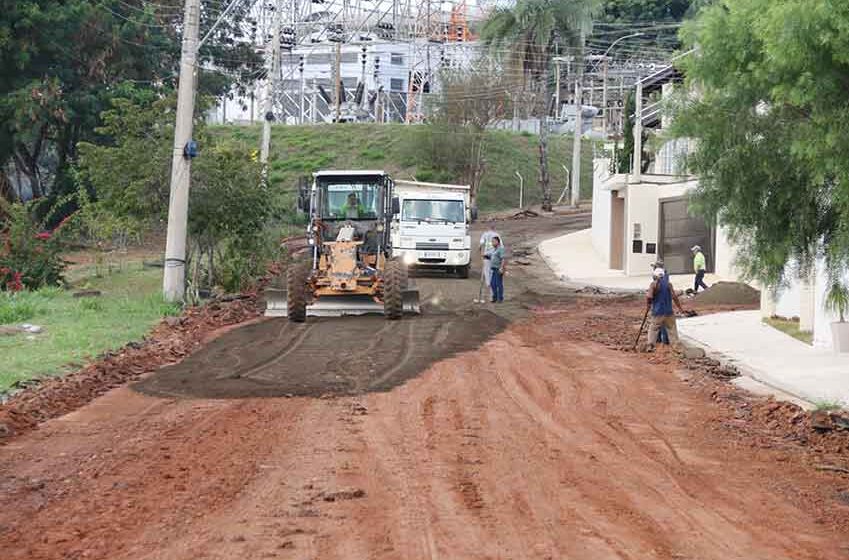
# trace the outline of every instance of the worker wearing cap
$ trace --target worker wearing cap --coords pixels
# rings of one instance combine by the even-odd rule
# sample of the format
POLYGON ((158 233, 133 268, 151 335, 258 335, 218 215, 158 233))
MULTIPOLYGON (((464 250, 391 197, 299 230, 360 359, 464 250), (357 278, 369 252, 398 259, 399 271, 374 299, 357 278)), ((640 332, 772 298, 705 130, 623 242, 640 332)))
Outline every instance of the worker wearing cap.
POLYGON ((695 273, 694 290, 696 294, 701 286, 706 291, 708 288, 704 281, 704 277, 706 272, 706 260, 701 248, 698 244, 690 248, 694 256, 693 263, 695 273))
MULTIPOLYGON (((651 264, 652 276, 653 278, 657 278, 661 275, 665 274, 664 263, 661 259, 651 264)), ((655 341, 658 344, 663 344, 668 345, 670 344, 667 330, 665 326, 661 325, 659 329, 658 335, 655 341)))
POLYGON ((500 235, 490 226, 481 236, 479 245, 481 256, 484 262, 482 267, 483 275, 483 281, 486 286, 491 286, 491 272, 490 259, 493 249, 493 239, 498 236, 500 241, 500 235))
POLYGON ((677 325, 673 307, 673 302, 681 313, 685 315, 685 310, 681 304, 667 275, 662 268, 655 268, 653 275, 654 279, 647 293, 647 309, 651 314, 651 320, 648 335, 648 347, 653 349, 657 341, 658 333, 661 327, 665 327, 672 347, 677 347, 678 343, 677 325))

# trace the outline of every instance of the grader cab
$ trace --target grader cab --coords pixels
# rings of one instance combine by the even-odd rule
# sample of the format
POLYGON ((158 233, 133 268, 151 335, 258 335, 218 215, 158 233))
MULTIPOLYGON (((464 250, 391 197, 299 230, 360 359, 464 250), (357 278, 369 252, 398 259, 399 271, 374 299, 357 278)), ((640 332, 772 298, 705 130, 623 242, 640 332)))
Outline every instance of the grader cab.
POLYGON ((310 257, 292 264, 287 273, 285 302, 281 298, 268 300, 266 315, 276 316, 285 315, 292 321, 303 322, 307 315, 332 316, 383 313, 389 319, 398 319, 406 312, 419 313, 418 291, 410 288, 406 267, 400 259, 393 258, 389 234, 391 220, 397 209, 398 202, 393 196, 394 182, 384 171, 322 171, 314 174, 312 184, 299 194, 299 207, 309 214, 308 237, 310 257))

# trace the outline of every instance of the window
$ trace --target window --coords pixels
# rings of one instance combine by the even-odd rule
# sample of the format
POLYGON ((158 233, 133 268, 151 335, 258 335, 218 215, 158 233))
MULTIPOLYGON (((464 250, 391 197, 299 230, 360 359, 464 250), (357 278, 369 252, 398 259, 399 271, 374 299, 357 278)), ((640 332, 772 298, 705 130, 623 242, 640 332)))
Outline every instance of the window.
POLYGON ((390 78, 390 91, 401 92, 405 91, 404 82, 403 78, 390 78))
POLYGON ((358 63, 358 53, 354 52, 347 53, 341 53, 341 63, 358 63))
POLYGON ((462 201, 442 200, 409 200, 404 200, 402 211, 402 221, 445 222, 463 223, 465 221, 464 216, 464 206, 462 201))
POLYGON ((390 57, 391 55, 390 61, 392 65, 403 65, 404 63, 404 59, 403 54, 397 53, 391 53, 390 57))
POLYGON ((320 184, 321 195, 326 199, 322 218, 330 220, 371 220, 376 219, 379 209, 381 188, 379 178, 353 178, 349 181, 333 179, 328 179, 320 184))

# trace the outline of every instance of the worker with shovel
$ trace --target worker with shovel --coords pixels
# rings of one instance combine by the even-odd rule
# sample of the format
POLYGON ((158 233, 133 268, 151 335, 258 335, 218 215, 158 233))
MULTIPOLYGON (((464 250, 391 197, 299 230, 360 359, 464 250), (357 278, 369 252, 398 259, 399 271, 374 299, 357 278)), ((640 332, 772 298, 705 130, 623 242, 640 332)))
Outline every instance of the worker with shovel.
POLYGON ((677 330, 677 325, 673 307, 673 303, 682 314, 687 314, 680 301, 665 271, 657 266, 652 273, 654 278, 647 293, 647 301, 646 314, 651 313, 651 320, 648 333, 647 349, 654 349, 660 328, 665 327, 669 340, 673 348, 677 348, 679 342, 677 330))

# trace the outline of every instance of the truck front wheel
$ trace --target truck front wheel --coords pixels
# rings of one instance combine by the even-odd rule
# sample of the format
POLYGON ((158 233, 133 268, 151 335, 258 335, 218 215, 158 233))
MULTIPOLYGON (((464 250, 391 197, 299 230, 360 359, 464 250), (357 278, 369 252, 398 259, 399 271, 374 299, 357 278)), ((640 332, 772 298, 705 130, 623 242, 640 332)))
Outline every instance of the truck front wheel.
POLYGON ((459 277, 465 279, 469 278, 470 274, 470 265, 464 265, 466 266, 461 266, 456 269, 457 273, 459 277))

